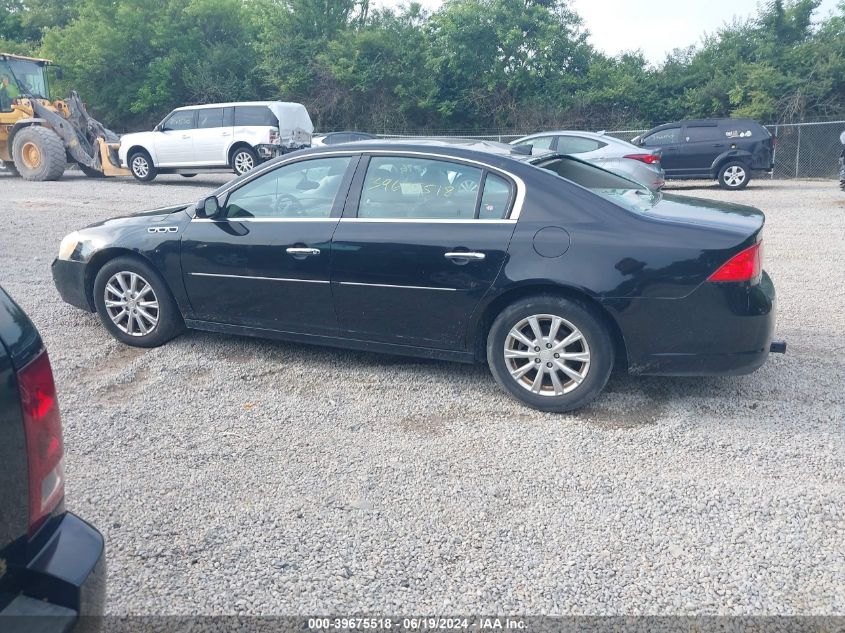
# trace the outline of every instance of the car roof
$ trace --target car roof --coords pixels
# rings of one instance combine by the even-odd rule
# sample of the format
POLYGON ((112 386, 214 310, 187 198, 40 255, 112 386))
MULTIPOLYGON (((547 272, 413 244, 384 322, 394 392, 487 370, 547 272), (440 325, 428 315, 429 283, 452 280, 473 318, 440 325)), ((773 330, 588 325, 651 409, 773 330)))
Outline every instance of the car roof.
POLYGON ((762 128, 763 126, 753 119, 743 118, 713 118, 709 119, 692 119, 684 120, 662 124, 651 128, 648 132, 660 130, 674 127, 687 126, 703 126, 701 127, 717 126, 723 124, 738 124, 747 125, 751 124, 762 128))
POLYGON ((192 109, 215 108, 222 107, 245 106, 269 106, 273 104, 293 105, 300 106, 301 104, 292 102, 276 101, 247 101, 245 102, 233 102, 204 104, 199 104, 179 107, 174 109, 173 111, 180 111, 192 109))
POLYGON ((528 158, 532 156, 515 153, 513 146, 500 142, 477 139, 451 138, 446 139, 440 138, 422 138, 375 139, 355 141, 343 144, 345 148, 397 149, 410 150, 430 150, 434 148, 449 149, 459 149, 484 152, 485 153, 517 159, 528 158))

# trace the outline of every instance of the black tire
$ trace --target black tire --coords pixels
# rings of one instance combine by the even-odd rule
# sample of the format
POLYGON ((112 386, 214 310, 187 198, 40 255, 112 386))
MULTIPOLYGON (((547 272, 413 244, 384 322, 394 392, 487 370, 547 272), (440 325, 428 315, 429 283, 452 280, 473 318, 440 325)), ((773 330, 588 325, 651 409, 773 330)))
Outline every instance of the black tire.
POLYGON ((198 175, 195 173, 188 173, 186 174, 180 174, 182 177, 187 178, 192 178, 198 175))
POLYGON ((3 161, 3 165, 6 171, 11 175, 16 176, 20 175, 17 169, 12 161, 3 161))
POLYGON ((149 182, 155 179, 158 173, 149 154, 144 150, 134 150, 127 156, 127 163, 130 171, 135 179, 141 182, 149 182))
POLYGON ((82 165, 78 164, 79 169, 85 176, 89 178, 100 179, 104 178, 105 176, 102 172, 92 169, 82 165))
POLYGON ((230 166, 237 175, 241 175, 252 169, 259 164, 258 155, 251 147, 246 146, 242 146, 235 149, 232 153, 230 162, 230 166))
MULTIPOLYGON (((138 258, 130 256, 121 256, 107 262, 99 271, 94 282, 94 301, 98 315, 106 328, 116 339, 130 346, 150 348, 160 346, 183 332, 185 327, 181 313, 167 285, 158 273, 146 262, 138 258), (148 314, 156 316, 157 320, 154 324, 140 314, 118 320, 120 326, 113 320, 109 310, 124 310, 120 307, 107 308, 105 301, 106 287, 113 277, 121 273, 140 276, 140 280, 136 282, 136 292, 143 289, 142 281, 151 285, 153 299, 157 302, 157 309, 134 303, 144 298, 137 296, 131 299, 129 305, 148 314), (148 332, 141 334, 144 325, 150 328, 148 332), (129 330, 136 332, 132 335, 129 330)), ((119 290, 123 290, 123 286, 113 280, 111 285, 119 290)), ((149 302, 150 293, 146 293, 143 297, 149 302)), ((109 296, 117 297, 114 293, 110 292, 109 296)), ((127 288, 131 288, 131 283, 126 283, 127 288)))
POLYGON ((60 137, 52 130, 38 125, 34 125, 22 129, 14 136, 12 151, 15 166, 21 177, 26 180, 40 182, 58 180, 63 175, 67 162, 66 150, 60 137))
POLYGON ((728 190, 740 190, 746 187, 751 179, 751 170, 746 163, 739 161, 729 161, 720 168, 718 175, 718 181, 721 188, 728 190))
POLYGON ((517 399, 531 407, 542 411, 563 412, 581 408, 594 399, 606 385, 614 364, 614 347, 605 319, 595 310, 582 302, 551 295, 536 295, 515 302, 504 309, 493 322, 487 338, 487 359, 491 372, 499 385, 517 399), (553 319, 544 317, 558 317, 563 320, 553 341, 545 341, 539 345, 540 351, 509 338, 509 333, 523 323, 529 340, 537 340, 528 319, 537 315, 542 335, 549 337, 553 319), (565 340, 568 335, 574 333, 573 326, 583 336, 557 351, 586 357, 586 361, 565 359, 555 355, 554 340, 565 340), (545 373, 540 379, 539 393, 530 389, 526 383, 534 383, 541 369, 545 373), (578 382, 557 367, 562 364, 583 378, 578 382), (519 358, 505 359, 505 346, 513 343, 520 347, 508 347, 519 358), (525 370, 520 377, 512 376, 511 369, 516 371, 525 370), (553 384, 551 373, 557 376, 558 384, 553 384))

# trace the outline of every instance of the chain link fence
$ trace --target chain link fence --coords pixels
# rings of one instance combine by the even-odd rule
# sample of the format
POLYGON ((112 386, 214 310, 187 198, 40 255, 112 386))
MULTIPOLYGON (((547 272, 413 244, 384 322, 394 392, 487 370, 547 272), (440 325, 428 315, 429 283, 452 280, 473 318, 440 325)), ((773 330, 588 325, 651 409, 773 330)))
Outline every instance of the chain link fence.
MULTIPOLYGON (((829 121, 825 122, 765 125, 775 139, 774 166, 771 177, 779 179, 804 178, 838 178, 839 170, 839 159, 842 149, 839 137, 845 128, 845 121, 829 121)), ((492 130, 474 131, 435 130, 423 132, 407 132, 378 134, 384 138, 415 138, 419 137, 449 139, 454 138, 462 138, 497 141, 506 143, 537 132, 539 130, 492 130)), ((609 130, 604 133, 628 141, 648 130, 609 130)))

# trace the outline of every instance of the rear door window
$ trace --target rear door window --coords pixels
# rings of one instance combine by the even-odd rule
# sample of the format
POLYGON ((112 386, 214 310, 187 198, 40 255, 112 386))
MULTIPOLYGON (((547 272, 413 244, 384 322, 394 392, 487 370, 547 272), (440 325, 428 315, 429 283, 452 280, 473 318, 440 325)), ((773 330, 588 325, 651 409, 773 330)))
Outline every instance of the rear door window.
POLYGON ((606 143, 585 137, 571 136, 558 136, 557 151, 564 154, 576 154, 594 151, 602 147, 606 146, 606 143))
POLYGON ((394 218, 447 219, 473 219, 483 171, 478 168, 445 161, 397 156, 377 156, 370 159, 359 203, 358 217, 390 219, 394 218))
POLYGON ((216 128, 223 127, 223 108, 204 108, 197 111, 197 123, 196 128, 201 129, 216 128))
POLYGON ((275 116, 267 106, 235 106, 234 126, 263 126, 278 127, 278 122, 275 116))
POLYGON ((643 145, 647 147, 657 147, 676 144, 680 142, 681 136, 681 127, 676 127, 674 128, 669 128, 655 132, 643 139, 643 145))
POLYGON ((485 179, 484 188, 479 207, 479 219, 501 219, 505 218, 508 212, 511 192, 511 187, 507 180, 489 172, 485 179))
POLYGON ((687 126, 685 132, 685 138, 686 142, 694 143, 695 142, 711 142, 720 140, 720 132, 718 126, 687 126))

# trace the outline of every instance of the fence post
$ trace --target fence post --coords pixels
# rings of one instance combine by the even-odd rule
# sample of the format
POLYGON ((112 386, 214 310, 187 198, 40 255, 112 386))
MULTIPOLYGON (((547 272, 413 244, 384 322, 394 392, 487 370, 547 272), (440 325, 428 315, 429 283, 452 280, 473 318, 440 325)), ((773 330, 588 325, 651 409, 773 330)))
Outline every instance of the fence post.
POLYGON ((772 169, 770 173, 770 180, 774 179, 776 161, 777 149, 780 143, 779 134, 779 126, 775 124, 775 142, 773 147, 772 160, 772 169))
POLYGON ((801 146, 802 125, 798 124, 798 135, 796 156, 795 173, 795 177, 797 180, 799 173, 799 165, 801 146))

